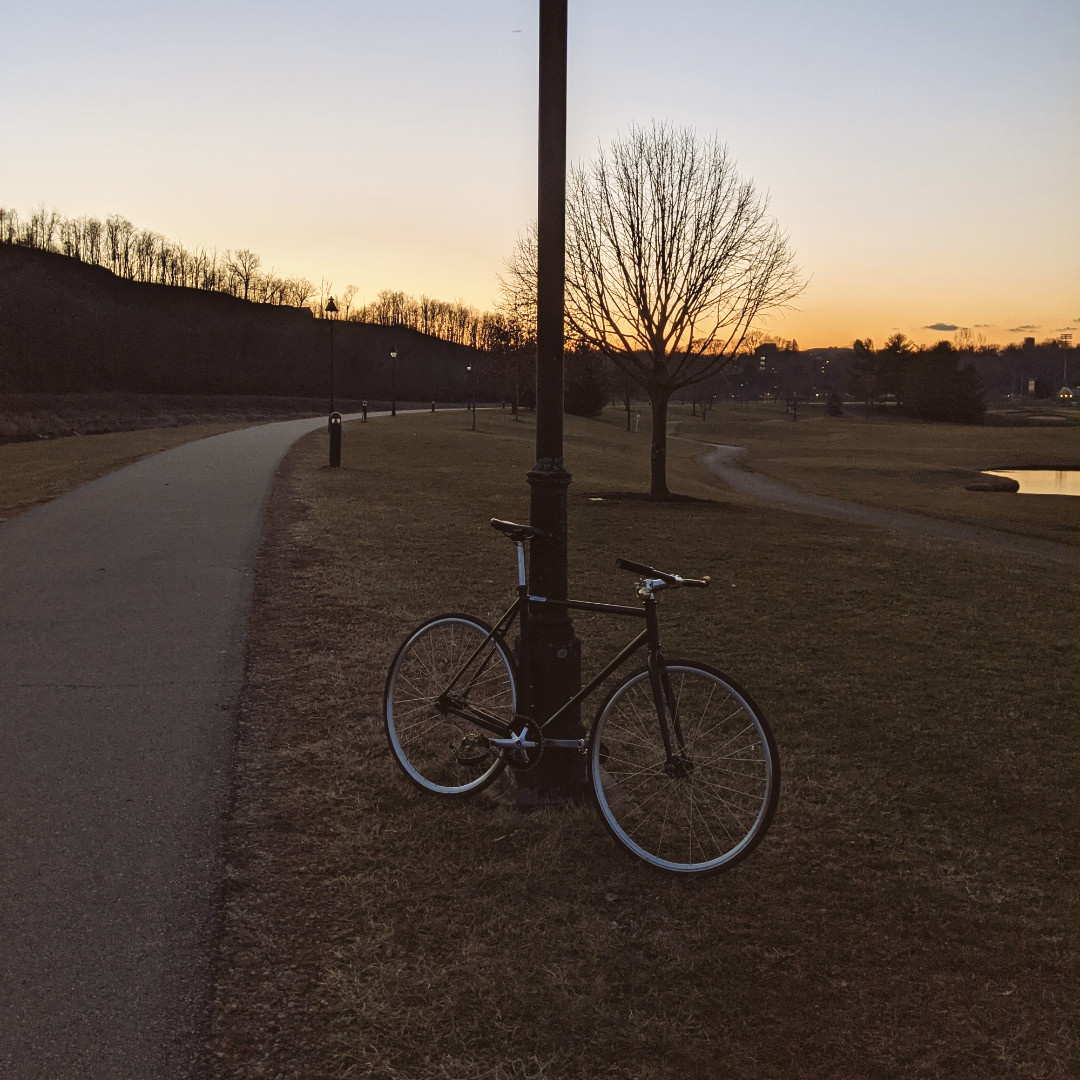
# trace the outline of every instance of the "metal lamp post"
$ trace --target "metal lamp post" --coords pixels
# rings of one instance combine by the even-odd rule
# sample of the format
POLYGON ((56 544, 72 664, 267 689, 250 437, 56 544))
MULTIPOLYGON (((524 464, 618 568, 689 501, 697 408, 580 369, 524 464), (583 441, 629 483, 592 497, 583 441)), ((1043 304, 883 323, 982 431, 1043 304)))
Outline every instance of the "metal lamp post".
POLYGON ((392 349, 390 353, 392 364, 392 399, 391 416, 396 418, 396 363, 397 353, 396 349, 392 349))
MULTIPOLYGON (((537 273, 536 463, 527 476, 531 490, 530 523, 546 533, 547 539, 535 539, 530 546, 531 591, 537 596, 567 598, 567 490, 572 478, 563 458, 563 359, 564 337, 566 123, 567 0, 540 0, 537 273)), ((551 715, 581 687, 581 649, 566 611, 538 603, 530 619, 534 702, 540 716, 551 715)), ((533 770, 522 771, 517 778, 523 803, 585 792, 585 770, 580 753, 552 749, 533 770)), ((546 729, 553 738, 580 738, 585 734, 578 715, 567 717, 546 729)))
POLYGON ((472 416, 471 429, 476 431, 476 418, 475 397, 473 389, 473 384, 472 373, 473 369, 471 364, 466 366, 467 380, 467 393, 468 399, 467 406, 471 411, 472 416))
POLYGON ((338 308, 331 296, 323 312, 330 322, 330 414, 328 420, 329 450, 329 464, 331 468, 338 468, 341 464, 341 451, 342 419, 341 414, 336 411, 335 402, 335 380, 333 338, 334 323, 338 308))
POLYGON ((330 322, 330 413, 335 412, 335 379, 333 335, 335 317, 339 311, 332 296, 324 308, 324 313, 330 322))

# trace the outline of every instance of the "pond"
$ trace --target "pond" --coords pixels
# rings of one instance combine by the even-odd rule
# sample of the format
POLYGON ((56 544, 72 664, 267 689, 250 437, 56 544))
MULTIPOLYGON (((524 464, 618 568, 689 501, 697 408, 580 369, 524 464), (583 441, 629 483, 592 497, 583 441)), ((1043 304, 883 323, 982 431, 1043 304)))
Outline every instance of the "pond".
POLYGON ((1011 471, 999 470, 986 470, 987 475, 1006 477, 1013 479, 1019 484, 1019 494, 1044 494, 1080 496, 1080 470, 1046 470, 1024 469, 1011 471))

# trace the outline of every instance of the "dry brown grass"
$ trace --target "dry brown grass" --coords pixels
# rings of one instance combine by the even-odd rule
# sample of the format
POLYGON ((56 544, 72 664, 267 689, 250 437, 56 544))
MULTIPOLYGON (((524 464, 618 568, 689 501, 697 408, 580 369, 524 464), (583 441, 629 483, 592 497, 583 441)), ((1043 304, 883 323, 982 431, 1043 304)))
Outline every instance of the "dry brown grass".
MULTIPOLYGON (((714 662, 749 687, 775 727, 786 776, 777 821, 756 854, 734 871, 703 881, 672 880, 630 859, 609 839, 589 806, 519 815, 494 790, 471 801, 440 801, 412 790, 391 760, 380 725, 382 678, 400 635, 431 612, 458 608, 489 613, 509 598, 513 550, 485 524, 490 516, 526 517, 532 428, 484 412, 474 434, 458 413, 347 427, 343 470, 326 470, 322 432, 292 453, 277 485, 258 571, 228 844, 212 1055, 217 1079, 245 1077, 512 1078, 1061 1078, 1071 1073, 1076 999, 1076 579, 1062 568, 1032 568, 827 521, 734 504, 681 458, 672 462, 673 486, 710 500, 662 504, 587 496, 645 487, 643 446, 611 426, 568 420, 572 593, 623 600, 631 582, 611 565, 617 554, 715 578, 712 590, 665 596, 662 623, 670 649, 714 662)), ((581 619, 587 666, 608 639, 581 619)))
MULTIPOLYGON (((114 393, 88 394, 7 393, 0 395, 0 443, 14 441, 195 425, 220 422, 240 424, 321 414, 326 409, 326 399, 290 398, 247 395, 205 395, 114 393)), ((356 411, 348 408, 343 401, 342 411, 356 411)))

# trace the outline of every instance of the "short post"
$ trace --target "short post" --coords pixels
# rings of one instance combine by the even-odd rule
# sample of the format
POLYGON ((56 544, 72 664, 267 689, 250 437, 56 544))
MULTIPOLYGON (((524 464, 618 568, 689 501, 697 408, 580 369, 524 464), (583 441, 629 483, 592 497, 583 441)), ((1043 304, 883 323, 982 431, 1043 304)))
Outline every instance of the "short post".
POLYGON ((367 421, 368 403, 365 399, 361 403, 362 422, 366 423, 367 421))
POLYGON ((436 402, 432 399, 431 406, 431 411, 433 414, 436 410, 436 402))
POLYGON ((338 469, 341 465, 342 415, 336 411, 329 416, 329 467, 338 469))

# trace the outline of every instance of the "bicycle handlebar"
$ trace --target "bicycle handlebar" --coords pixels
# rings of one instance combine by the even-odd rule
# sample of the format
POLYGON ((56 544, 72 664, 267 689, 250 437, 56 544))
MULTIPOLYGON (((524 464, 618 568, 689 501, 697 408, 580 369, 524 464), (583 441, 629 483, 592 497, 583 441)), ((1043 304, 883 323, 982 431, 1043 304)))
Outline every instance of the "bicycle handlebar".
POLYGON ((646 565, 618 558, 616 562, 617 567, 626 571, 633 572, 645 577, 657 579, 672 587, 708 588, 711 580, 709 576, 699 579, 684 578, 678 575, 668 574, 646 565))

